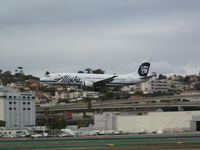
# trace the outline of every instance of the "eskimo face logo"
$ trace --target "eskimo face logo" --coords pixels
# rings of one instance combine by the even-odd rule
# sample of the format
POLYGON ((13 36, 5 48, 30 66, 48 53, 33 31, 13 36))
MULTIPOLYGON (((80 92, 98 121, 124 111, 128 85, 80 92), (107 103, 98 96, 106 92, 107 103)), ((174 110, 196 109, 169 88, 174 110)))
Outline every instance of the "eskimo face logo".
POLYGON ((141 76, 147 76, 149 70, 150 64, 151 63, 146 63, 148 62, 144 63, 140 66, 138 70, 138 74, 141 76))
POLYGON ((141 68, 141 72, 142 74, 146 74, 148 71, 148 66, 142 66, 141 68))

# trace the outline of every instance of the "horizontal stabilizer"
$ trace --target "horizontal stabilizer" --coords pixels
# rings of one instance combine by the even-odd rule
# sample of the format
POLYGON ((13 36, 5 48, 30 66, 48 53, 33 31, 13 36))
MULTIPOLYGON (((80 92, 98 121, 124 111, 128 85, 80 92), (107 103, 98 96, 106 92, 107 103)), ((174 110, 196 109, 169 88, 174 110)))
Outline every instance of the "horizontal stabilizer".
POLYGON ((141 77, 140 79, 149 79, 153 77, 156 77, 157 76, 155 72, 153 72, 152 75, 148 76, 141 77))

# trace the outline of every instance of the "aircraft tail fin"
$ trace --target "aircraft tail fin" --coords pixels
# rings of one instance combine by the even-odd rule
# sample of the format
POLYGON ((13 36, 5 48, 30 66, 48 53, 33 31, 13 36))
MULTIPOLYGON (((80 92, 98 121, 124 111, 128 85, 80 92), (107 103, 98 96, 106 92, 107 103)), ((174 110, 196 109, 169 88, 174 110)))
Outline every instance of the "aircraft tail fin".
POLYGON ((139 65, 138 72, 139 76, 144 77, 146 77, 148 74, 150 67, 150 59, 152 58, 149 58, 144 61, 143 62, 140 66, 139 65))

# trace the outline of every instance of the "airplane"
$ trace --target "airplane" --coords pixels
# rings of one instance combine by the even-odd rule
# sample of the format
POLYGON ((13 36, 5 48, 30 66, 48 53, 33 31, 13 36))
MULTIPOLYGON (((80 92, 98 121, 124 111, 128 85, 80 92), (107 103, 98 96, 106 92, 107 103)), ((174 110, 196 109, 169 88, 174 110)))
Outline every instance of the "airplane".
POLYGON ((81 87, 92 87, 109 86, 114 87, 118 86, 120 87, 125 86, 132 85, 144 82, 155 76, 155 73, 149 76, 148 77, 148 73, 150 68, 150 62, 148 61, 144 61, 134 73, 124 74, 120 75, 114 74, 96 74, 76 73, 54 73, 46 75, 44 78, 41 78, 41 82, 49 84, 64 85, 73 85, 81 87))

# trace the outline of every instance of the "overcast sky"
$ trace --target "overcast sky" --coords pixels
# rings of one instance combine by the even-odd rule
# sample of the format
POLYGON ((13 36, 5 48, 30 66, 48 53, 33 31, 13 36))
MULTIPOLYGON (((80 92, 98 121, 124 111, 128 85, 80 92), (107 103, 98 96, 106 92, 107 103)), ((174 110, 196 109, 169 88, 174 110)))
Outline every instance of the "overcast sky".
POLYGON ((32 74, 41 77, 47 70, 51 72, 76 72, 89 67, 94 69, 101 68, 108 73, 127 73, 135 71, 144 58, 152 57, 152 62, 151 71, 164 74, 197 74, 200 70, 200 0, 0 0, 0 69, 13 71, 19 66, 24 67, 25 74, 32 74))

